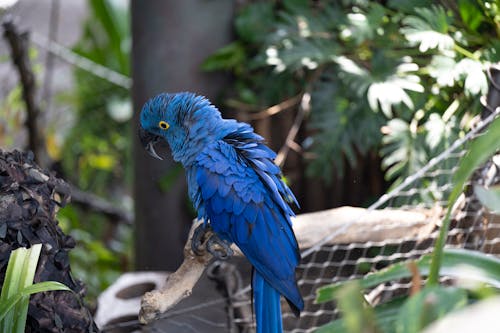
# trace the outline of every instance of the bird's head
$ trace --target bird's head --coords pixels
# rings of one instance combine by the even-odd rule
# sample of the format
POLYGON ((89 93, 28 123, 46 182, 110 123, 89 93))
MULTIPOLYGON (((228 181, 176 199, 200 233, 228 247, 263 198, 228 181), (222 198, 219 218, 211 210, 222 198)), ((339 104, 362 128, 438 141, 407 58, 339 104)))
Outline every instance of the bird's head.
POLYGON ((216 135, 217 127, 222 121, 220 113, 205 97, 187 92, 181 93, 162 93, 152 98, 144 104, 140 116, 140 121, 139 136, 142 143, 148 153, 155 158, 162 159, 157 153, 155 149, 155 144, 164 140, 167 141, 171 149, 174 160, 183 162, 185 164, 189 161, 191 157, 197 153, 203 144, 205 142, 216 135))

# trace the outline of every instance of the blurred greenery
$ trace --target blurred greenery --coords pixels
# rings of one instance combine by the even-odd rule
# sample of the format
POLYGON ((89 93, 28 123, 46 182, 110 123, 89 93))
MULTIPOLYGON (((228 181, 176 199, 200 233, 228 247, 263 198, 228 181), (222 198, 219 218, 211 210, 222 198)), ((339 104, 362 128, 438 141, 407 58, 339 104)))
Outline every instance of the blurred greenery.
MULTIPOLYGON (((63 177, 80 188, 109 199, 124 210, 132 210, 131 190, 132 176, 131 143, 130 139, 132 110, 129 90, 118 86, 76 67, 74 71, 76 85, 73 91, 57 97, 59 103, 69 104, 74 107, 74 123, 55 157, 59 158, 63 177)), ((92 301, 105 288, 117 279, 120 273, 131 267, 132 253, 132 242, 131 227, 124 225, 115 226, 102 215, 84 210, 75 205, 71 204, 58 212, 62 228, 76 239, 78 245, 70 254, 72 269, 76 277, 84 281, 88 287, 88 293, 92 301)), ((82 37, 72 50, 84 57, 124 75, 130 75, 130 35, 129 10, 125 3, 114 1, 89 0, 90 15, 84 24, 82 37)))
MULTIPOLYGON (((485 70, 489 64, 500 60, 500 17, 498 3, 494 1, 444 1, 438 2, 414 0, 380 2, 359 0, 327 1, 285 0, 269 2, 250 2, 238 12, 235 23, 237 40, 221 49, 206 60, 203 67, 209 71, 220 70, 233 72, 236 80, 235 88, 228 97, 228 105, 241 106, 241 110, 259 110, 305 91, 312 93, 312 109, 307 125, 307 136, 302 145, 314 158, 308 165, 309 175, 330 181, 335 173, 341 176, 347 166, 355 167, 359 158, 372 151, 377 151, 381 156, 386 179, 396 185, 420 168, 470 127, 472 118, 480 113, 482 108, 478 96, 487 92, 487 78, 485 70)), ((427 180, 427 187, 437 189, 441 178, 427 180)), ((434 200, 441 195, 436 191, 431 195, 417 200, 434 200)))

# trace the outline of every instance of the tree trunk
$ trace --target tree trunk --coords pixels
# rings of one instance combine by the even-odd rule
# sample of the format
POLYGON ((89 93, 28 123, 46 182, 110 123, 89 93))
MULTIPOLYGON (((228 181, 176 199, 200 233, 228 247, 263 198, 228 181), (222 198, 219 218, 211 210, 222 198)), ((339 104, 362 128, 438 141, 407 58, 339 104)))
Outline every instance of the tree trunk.
MULTIPOLYGON (((191 91, 205 95, 213 102, 225 79, 219 75, 202 73, 199 68, 205 58, 219 48, 230 42, 232 33, 233 0, 202 1, 198 0, 174 1, 157 1, 131 0, 133 46, 132 50, 133 96, 135 114, 134 123, 137 129, 139 113, 144 102, 154 95, 163 92, 191 91)), ((162 269, 173 270, 182 262, 182 253, 192 217, 188 208, 184 173, 176 173, 176 166, 168 153, 162 154, 169 156, 163 161, 154 160, 146 154, 137 139, 136 131, 134 131, 135 181, 135 240, 136 268, 154 270, 162 269), (167 191, 161 191, 159 185, 160 178, 169 176, 174 178, 167 191)))

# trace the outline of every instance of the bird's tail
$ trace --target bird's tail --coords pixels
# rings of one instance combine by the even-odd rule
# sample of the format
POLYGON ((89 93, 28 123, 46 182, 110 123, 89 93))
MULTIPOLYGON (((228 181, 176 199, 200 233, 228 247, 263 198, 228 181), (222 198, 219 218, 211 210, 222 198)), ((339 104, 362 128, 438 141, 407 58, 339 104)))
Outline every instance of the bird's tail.
POLYGON ((280 293, 265 281, 263 277, 256 271, 254 271, 253 278, 254 307, 256 319, 256 327, 257 325, 256 333, 282 333, 282 319, 280 299, 280 293))

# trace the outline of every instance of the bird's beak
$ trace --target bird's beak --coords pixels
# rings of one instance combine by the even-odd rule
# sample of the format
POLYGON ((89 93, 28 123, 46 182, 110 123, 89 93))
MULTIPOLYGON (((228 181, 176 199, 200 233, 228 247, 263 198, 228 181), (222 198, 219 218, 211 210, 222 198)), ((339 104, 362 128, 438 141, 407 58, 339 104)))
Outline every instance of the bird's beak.
POLYGON ((162 138, 159 136, 151 133, 145 130, 141 127, 139 129, 139 137, 142 144, 145 149, 148 153, 150 155, 160 160, 164 159, 158 155, 155 150, 154 145, 159 142, 162 138))

